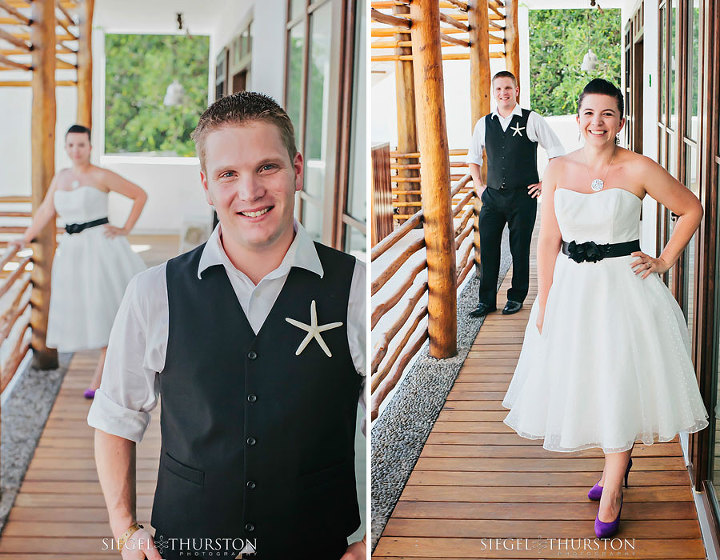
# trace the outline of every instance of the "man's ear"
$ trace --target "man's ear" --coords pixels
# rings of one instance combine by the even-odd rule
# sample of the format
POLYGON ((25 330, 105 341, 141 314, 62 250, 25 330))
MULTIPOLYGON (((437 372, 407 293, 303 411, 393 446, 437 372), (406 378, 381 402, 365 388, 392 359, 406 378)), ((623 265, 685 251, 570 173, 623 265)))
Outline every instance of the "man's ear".
POLYGON ((304 163, 302 155, 298 152, 295 156, 293 160, 293 167, 295 174, 295 191, 301 191, 303 187, 304 169, 304 163))
POLYGON ((204 171, 201 170, 200 173, 201 183, 203 187, 205 194, 206 199, 209 205, 213 207, 213 202, 210 196, 210 195, 207 182, 207 177, 204 171))

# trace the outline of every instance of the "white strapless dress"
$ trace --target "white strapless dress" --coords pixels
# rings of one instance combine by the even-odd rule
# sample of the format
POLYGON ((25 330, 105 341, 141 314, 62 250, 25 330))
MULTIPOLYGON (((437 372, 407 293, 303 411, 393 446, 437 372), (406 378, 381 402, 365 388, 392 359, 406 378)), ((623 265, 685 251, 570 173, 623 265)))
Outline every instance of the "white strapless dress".
MULTIPOLYGON (((62 352, 72 352, 85 349, 97 349, 107 346, 112 325, 129 280, 137 273, 146 268, 141 258, 133 252, 126 238, 122 236, 111 239, 105 236, 105 227, 100 225, 72 235, 65 233, 61 238, 53 261, 51 292, 47 338, 47 346, 62 352)), ((66 224, 83 223, 103 218, 108 216, 108 194, 91 186, 82 186, 70 191, 57 190, 54 199, 56 211, 66 224)))
MULTIPOLYGON (((536 328, 537 299, 532 307, 518 364, 503 403, 510 411, 504 422, 525 438, 544 439, 543 448, 566 452, 596 447, 610 453, 629 450, 636 440, 649 444, 673 439, 678 432, 695 432, 708 426, 707 413, 700 395, 690 355, 688 326, 678 304, 657 273, 644 279, 634 273, 630 265, 637 258, 630 256, 607 258, 595 263, 577 263, 561 252, 556 259, 552 284, 547 301, 542 335, 536 328)), ((591 194, 557 188, 554 197, 556 215, 563 240, 603 244, 631 241, 639 238, 641 200, 630 191, 614 188, 591 194)))

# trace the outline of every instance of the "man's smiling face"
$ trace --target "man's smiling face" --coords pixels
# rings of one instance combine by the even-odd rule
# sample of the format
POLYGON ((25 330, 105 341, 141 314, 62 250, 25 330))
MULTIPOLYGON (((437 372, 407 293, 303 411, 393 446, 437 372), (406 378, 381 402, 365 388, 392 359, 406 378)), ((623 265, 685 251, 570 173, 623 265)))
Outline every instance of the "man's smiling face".
POLYGON ((256 120, 240 124, 229 124, 209 132, 205 140, 205 170, 200 174, 208 202, 215 207, 222 228, 223 240, 253 252, 263 252, 284 244, 290 245, 293 237, 294 207, 295 192, 302 189, 303 161, 299 152, 292 161, 278 129, 274 124, 256 120))

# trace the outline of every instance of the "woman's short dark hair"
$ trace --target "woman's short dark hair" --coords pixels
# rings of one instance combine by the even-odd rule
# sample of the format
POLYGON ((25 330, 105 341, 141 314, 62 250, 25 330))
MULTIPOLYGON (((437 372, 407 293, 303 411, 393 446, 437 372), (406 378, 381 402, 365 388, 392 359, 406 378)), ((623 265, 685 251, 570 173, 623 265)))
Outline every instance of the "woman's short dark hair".
POLYGON ((579 97, 578 102, 578 113, 579 115, 581 105, 584 98, 587 94, 598 94, 607 95, 615 98, 616 99, 621 118, 624 118, 624 99, 622 93, 615 85, 608 81, 600 78, 596 78, 589 82, 585 87, 579 97))
POLYGON ((68 134, 73 133, 86 133, 88 136, 88 140, 90 140, 91 136, 91 130, 88 128, 84 126, 76 124, 75 124, 70 127, 66 133, 65 137, 67 138, 68 134))

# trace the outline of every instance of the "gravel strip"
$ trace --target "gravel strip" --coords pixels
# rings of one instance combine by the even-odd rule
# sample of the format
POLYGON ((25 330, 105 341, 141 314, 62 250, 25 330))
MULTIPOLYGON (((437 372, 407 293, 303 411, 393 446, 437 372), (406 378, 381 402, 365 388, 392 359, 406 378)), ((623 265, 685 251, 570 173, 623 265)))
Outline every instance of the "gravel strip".
MULTIPOLYGON (((460 370, 484 320, 468 318, 468 313, 477 306, 479 278, 474 275, 457 299, 457 340, 458 354, 452 358, 440 360, 429 356, 427 346, 423 348, 413 366, 404 376, 391 401, 373 426, 371 436, 371 542, 374 549, 388 521, 460 370)), ((507 227, 503 235, 500 271, 498 289, 511 265, 507 227)), ((505 294, 498 294, 499 307, 504 305, 505 294)))
POLYGON ((71 360, 72 354, 59 354, 59 369, 42 371, 29 367, 21 375, 1 411, 0 451, 0 532, 4 527, 7 517, 18 493, 28 467, 71 360))

